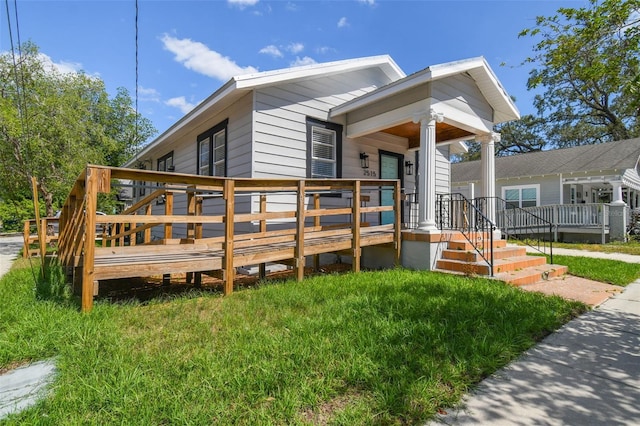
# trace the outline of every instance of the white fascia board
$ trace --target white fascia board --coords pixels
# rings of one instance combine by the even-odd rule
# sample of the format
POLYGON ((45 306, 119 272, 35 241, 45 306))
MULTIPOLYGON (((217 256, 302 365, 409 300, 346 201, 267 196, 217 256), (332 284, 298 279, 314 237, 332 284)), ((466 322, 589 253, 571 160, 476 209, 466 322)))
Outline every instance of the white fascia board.
POLYGON ((483 57, 478 57, 442 64, 434 65, 388 85, 331 109, 330 117, 341 115, 374 103, 382 101, 387 97, 403 91, 411 89, 419 85, 451 76, 468 72, 474 79, 487 100, 497 112, 497 122, 511 121, 520 118, 520 114, 517 108, 483 57), (498 106, 494 103, 498 100, 498 106), (484 77, 484 79, 477 78, 484 77))
POLYGON ((241 75, 234 78, 237 88, 242 89, 250 89, 278 84, 282 82, 300 80, 318 76, 335 74, 368 68, 377 67, 381 69, 391 80, 396 80, 405 76, 405 74, 389 55, 382 55, 378 56, 360 58, 302 66, 258 73, 241 75))
POLYGON ((335 107, 330 110, 330 117, 334 117, 382 100, 387 97, 437 79, 465 72, 474 67, 482 66, 483 58, 479 57, 459 61, 436 65, 428 67, 381 88, 338 106, 335 107))

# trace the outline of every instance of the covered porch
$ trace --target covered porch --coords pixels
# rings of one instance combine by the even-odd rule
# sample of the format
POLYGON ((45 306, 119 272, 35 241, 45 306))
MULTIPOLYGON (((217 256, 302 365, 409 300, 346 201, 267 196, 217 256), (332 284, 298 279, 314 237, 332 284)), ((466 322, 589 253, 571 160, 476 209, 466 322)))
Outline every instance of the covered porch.
MULTIPOLYGON (((405 200, 404 222, 408 223, 415 219, 417 226, 404 232, 402 265, 418 269, 434 269, 439 255, 442 233, 442 221, 438 219, 437 195, 450 192, 450 155, 466 149, 465 142, 481 143, 481 158, 482 178, 478 196, 495 198, 495 144, 500 141, 500 135, 492 131, 496 124, 518 119, 520 113, 484 59, 480 57, 436 66, 428 68, 334 108, 330 112, 330 119, 343 123, 348 144, 360 145, 363 139, 379 133, 394 136, 399 142, 395 150, 406 156, 415 155, 415 183, 413 188, 404 186, 405 200), (411 201, 417 202, 417 208, 411 211, 411 201), (416 250, 408 246, 419 245, 416 250), (420 253, 419 257, 411 257, 416 253, 420 253)), ((495 223, 496 211, 493 203, 486 203, 480 212, 488 223, 495 223)))

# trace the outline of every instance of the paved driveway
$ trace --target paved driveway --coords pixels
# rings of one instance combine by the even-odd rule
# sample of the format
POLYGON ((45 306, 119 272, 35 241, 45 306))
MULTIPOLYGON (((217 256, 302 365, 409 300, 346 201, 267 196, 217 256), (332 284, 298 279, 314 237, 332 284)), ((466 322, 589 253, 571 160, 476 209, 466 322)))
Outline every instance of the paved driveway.
POLYGON ((16 259, 19 252, 23 245, 23 237, 20 235, 16 236, 0 236, 0 276, 4 275, 10 268, 13 261, 16 259))

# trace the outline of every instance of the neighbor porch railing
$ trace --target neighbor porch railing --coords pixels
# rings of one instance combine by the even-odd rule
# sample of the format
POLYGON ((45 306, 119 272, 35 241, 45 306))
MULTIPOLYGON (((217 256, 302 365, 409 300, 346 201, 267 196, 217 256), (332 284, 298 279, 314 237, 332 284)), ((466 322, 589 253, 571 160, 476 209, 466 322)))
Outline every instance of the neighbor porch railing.
POLYGON ((550 255, 550 263, 553 263, 553 254, 554 224, 535 212, 526 208, 520 208, 499 197, 481 197, 473 200, 481 211, 487 211, 487 203, 494 203, 496 214, 495 213, 496 226, 507 240, 513 238, 525 243, 530 247, 541 253, 550 255))
POLYGON ((559 204, 512 209, 511 207, 499 209, 497 214, 498 226, 509 226, 515 234, 527 228, 528 218, 532 215, 552 224, 552 237, 553 241, 558 241, 558 233, 560 228, 571 228, 583 230, 589 229, 601 233, 603 242, 606 230, 609 228, 610 209, 608 204, 594 203, 596 204, 559 204))

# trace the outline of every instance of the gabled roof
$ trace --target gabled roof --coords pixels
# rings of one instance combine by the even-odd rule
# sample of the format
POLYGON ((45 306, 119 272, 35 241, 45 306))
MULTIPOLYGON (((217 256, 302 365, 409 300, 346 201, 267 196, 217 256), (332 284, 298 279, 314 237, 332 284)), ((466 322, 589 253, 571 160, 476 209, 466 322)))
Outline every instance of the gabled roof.
POLYGON ((336 107, 331 110, 331 116, 337 116, 374 103, 380 100, 397 93, 412 89, 422 84, 458 74, 467 73, 476 81, 478 87, 494 110, 494 124, 520 119, 520 113, 512 100, 503 87, 486 61, 484 57, 477 57, 468 59, 440 64, 431 66, 359 97, 336 107))
MULTIPOLYGON (((136 157, 142 157, 147 151, 173 135, 179 130, 190 124, 205 111, 215 107, 226 106, 237 100, 247 92, 254 89, 287 82, 292 82, 321 76, 325 76, 371 68, 379 68, 392 81, 405 77, 405 74, 389 55, 381 55, 377 56, 366 57, 294 67, 270 71, 241 75, 233 77, 206 99, 185 115, 150 143, 136 157)), ((131 159, 127 164, 132 163, 135 159, 131 159)))
MULTIPOLYGON (((529 176, 538 176, 569 173, 574 172, 595 172, 616 170, 622 172, 628 169, 635 169, 640 155, 640 138, 561 149, 528 153, 504 157, 496 157, 495 162, 495 173, 496 179, 502 179, 529 176)), ((481 181, 481 161, 469 161, 471 162, 454 163, 451 167, 451 183, 481 181)))

